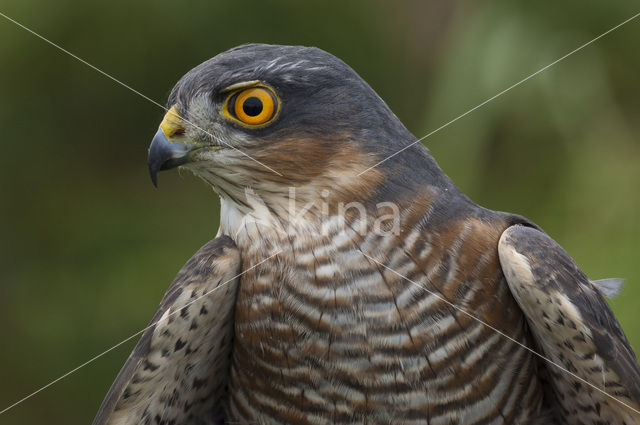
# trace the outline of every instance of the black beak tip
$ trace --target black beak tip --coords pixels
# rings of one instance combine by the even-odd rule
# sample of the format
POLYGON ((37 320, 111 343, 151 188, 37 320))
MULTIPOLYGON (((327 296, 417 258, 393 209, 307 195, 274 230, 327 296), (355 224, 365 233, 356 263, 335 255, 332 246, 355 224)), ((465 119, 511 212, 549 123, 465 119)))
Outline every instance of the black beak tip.
POLYGON ((156 188, 158 187, 157 178, 158 173, 162 168, 162 166, 166 159, 156 143, 156 137, 152 143, 149 149, 148 158, 148 165, 149 173, 151 180, 153 184, 156 188))
POLYGON ((149 172, 151 180, 155 188, 158 188, 157 175, 158 170, 152 168, 151 163, 149 166, 149 172))

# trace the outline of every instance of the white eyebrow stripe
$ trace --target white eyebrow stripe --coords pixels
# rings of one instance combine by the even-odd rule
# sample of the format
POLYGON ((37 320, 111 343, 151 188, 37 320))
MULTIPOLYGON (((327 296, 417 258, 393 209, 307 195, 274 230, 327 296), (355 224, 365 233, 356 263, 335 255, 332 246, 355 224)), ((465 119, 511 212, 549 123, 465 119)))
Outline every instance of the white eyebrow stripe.
POLYGON ((219 92, 224 93, 236 90, 242 88, 251 87, 260 84, 260 80, 253 80, 249 81, 239 82, 231 85, 224 88, 219 92))

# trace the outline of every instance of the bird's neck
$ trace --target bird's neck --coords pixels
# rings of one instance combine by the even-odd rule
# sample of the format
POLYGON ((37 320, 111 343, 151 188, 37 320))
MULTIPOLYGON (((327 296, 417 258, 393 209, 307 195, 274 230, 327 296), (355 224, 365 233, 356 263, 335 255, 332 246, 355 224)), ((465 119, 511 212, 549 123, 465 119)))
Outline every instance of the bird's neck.
POLYGON ((374 203, 361 197, 346 198, 340 193, 324 188, 320 189, 303 186, 289 188, 286 194, 259 191, 252 189, 246 189, 242 200, 237 199, 221 198, 221 216, 220 232, 233 238, 239 244, 266 241, 276 242, 302 238, 319 239, 348 228, 356 223, 360 226, 364 223, 373 222, 385 217, 391 220, 394 215, 399 218, 399 209, 390 203, 374 203))
POLYGON ((473 208, 473 204, 465 198, 458 201, 458 192, 426 184, 407 194, 398 195, 397 183, 390 181, 385 185, 374 186, 371 191, 358 196, 348 197, 341 193, 325 188, 321 189, 302 186, 289 188, 287 195, 270 193, 250 189, 246 189, 242 200, 221 198, 220 233, 230 236, 240 247, 260 245, 269 246, 287 246, 292 243, 305 243, 311 241, 329 240, 342 233, 347 234, 360 233, 364 236, 372 233, 387 237, 397 237, 423 217, 429 216, 430 211, 437 211, 444 205, 458 204, 461 209, 473 208))
POLYGON ((462 210, 472 210, 476 207, 449 179, 424 147, 418 144, 383 163, 362 172, 362 168, 340 166, 339 162, 310 180, 285 183, 266 178, 252 181, 250 187, 237 187, 232 196, 222 196, 220 232, 231 237, 241 245, 245 239, 248 244, 266 240, 286 242, 301 238, 322 238, 329 232, 340 232, 355 227, 377 232, 381 227, 397 230, 408 216, 419 217, 438 210, 443 205, 462 210))

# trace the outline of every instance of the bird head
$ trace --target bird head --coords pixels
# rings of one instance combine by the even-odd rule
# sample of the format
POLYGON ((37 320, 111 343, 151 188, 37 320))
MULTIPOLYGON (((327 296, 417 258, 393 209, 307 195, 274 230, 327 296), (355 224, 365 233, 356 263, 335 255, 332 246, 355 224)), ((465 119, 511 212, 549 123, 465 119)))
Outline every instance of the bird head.
POLYGON ((303 189, 312 197, 324 190, 341 199, 359 199, 380 188, 392 173, 398 174, 398 167, 405 168, 427 153, 420 143, 387 162, 359 176, 361 172, 415 141, 415 137, 407 130, 373 89, 352 69, 338 58, 320 49, 311 47, 251 44, 237 47, 218 55, 194 68, 181 78, 169 96, 166 114, 150 146, 148 162, 152 180, 155 185, 158 171, 178 167, 189 169, 209 183, 223 198, 242 203, 246 187, 264 196, 287 197, 291 187, 303 189))

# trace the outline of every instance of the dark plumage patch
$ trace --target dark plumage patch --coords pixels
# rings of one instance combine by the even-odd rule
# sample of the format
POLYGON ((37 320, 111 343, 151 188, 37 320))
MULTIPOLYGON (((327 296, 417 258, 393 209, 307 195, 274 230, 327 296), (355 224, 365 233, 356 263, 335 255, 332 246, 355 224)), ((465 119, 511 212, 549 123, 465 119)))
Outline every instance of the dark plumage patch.
POLYGON ((178 339, 175 344, 174 348, 174 352, 176 352, 180 350, 186 345, 186 341, 181 340, 183 339, 178 339))
POLYGON ((208 380, 209 379, 202 379, 194 378, 192 384, 192 389, 196 390, 202 387, 207 384, 208 380))
POLYGON ((180 317, 184 319, 188 318, 189 314, 189 308, 187 307, 185 307, 180 310, 180 317))

